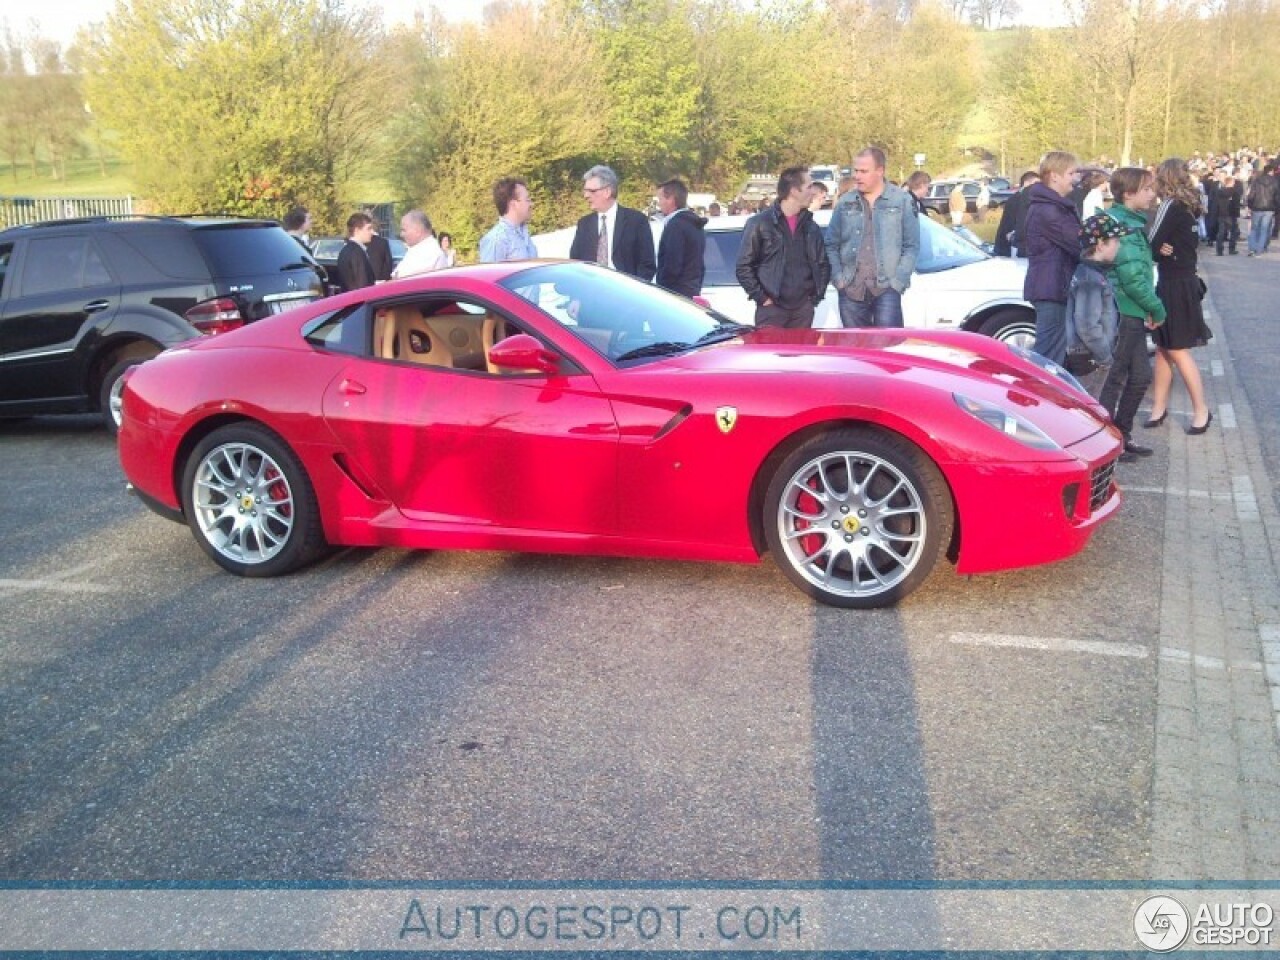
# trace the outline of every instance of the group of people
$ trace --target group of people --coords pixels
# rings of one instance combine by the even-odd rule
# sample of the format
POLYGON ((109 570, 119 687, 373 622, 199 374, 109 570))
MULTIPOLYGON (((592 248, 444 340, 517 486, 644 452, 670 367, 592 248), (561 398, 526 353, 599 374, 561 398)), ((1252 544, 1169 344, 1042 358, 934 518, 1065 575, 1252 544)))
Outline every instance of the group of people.
MULTIPOLYGON (((578 220, 570 252, 571 259, 594 262, 688 297, 700 294, 704 277, 705 227, 707 220, 688 207, 688 187, 681 179, 672 179, 658 185, 657 200, 663 227, 656 249, 648 215, 641 211, 618 203, 619 179, 615 171, 606 165, 595 165, 584 174, 582 193, 590 212, 578 220)), ((532 215, 532 202, 526 180, 512 177, 499 179, 493 186, 493 198, 499 219, 480 240, 479 262, 496 262, 534 258, 538 254, 527 227, 532 215)))
POLYGON ((1205 289, 1196 271, 1203 201, 1185 161, 1172 157, 1153 171, 1140 167, 1122 167, 1110 173, 1111 206, 1084 218, 1070 196, 1079 183, 1076 157, 1056 150, 1043 156, 1036 180, 1027 187, 1025 219, 1015 235, 1029 263, 1023 293, 1036 310, 1036 352, 1060 364, 1068 364, 1068 353, 1086 354, 1097 367, 1102 381, 1099 399, 1125 438, 1123 461, 1149 456, 1153 451, 1133 438, 1134 421, 1147 388, 1154 382, 1151 412, 1143 427, 1157 429, 1167 418, 1174 370, 1182 377, 1193 406, 1187 434, 1205 434, 1213 420, 1192 350, 1212 338, 1200 304, 1205 289), (1149 330, 1157 347, 1154 374, 1146 348, 1149 330))
MULTIPOLYGON (((421 209, 413 209, 404 214, 400 221, 400 235, 406 246, 406 252, 397 265, 388 240, 377 232, 376 220, 368 213, 361 210, 351 215, 346 222, 346 241, 339 252, 332 282, 343 290, 354 290, 394 279, 401 279, 452 266, 456 261, 449 233, 436 234, 430 219, 421 209)), ((284 228, 308 254, 314 253, 311 241, 312 217, 304 207, 296 207, 287 213, 282 222, 284 228)))
POLYGON ((795 166, 781 172, 775 203, 747 220, 736 265, 736 278, 756 305, 756 326, 809 327, 830 282, 837 288, 840 320, 845 327, 903 327, 902 296, 910 284, 919 248, 918 207, 908 192, 886 179, 886 155, 877 147, 867 147, 856 155, 847 188, 837 194, 825 238, 813 218, 818 190, 805 167, 795 166))

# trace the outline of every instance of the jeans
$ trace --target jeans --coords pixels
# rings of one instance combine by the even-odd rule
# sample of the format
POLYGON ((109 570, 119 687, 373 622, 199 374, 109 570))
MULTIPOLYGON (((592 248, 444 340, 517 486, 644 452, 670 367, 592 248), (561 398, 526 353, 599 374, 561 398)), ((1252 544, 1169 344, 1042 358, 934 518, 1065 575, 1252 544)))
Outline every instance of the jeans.
POLYGON ((1134 418, 1153 376, 1147 349, 1147 331, 1143 319, 1120 315, 1119 329, 1111 367, 1098 400, 1107 410, 1127 441, 1132 433, 1134 418))
POLYGON ((767 306, 758 306, 755 313, 755 326, 760 327, 774 327, 800 329, 806 329, 812 327, 816 307, 811 303, 792 308, 786 308, 773 303, 767 306))
POLYGON ((1228 244, 1230 253, 1235 253, 1239 234, 1238 218, 1225 216, 1220 216, 1218 220, 1216 238, 1216 254, 1222 255, 1224 242, 1228 244))
POLYGON ((1064 363, 1067 351, 1066 334, 1066 304, 1053 301, 1039 300, 1033 302, 1036 314, 1036 338, 1034 348, 1035 352, 1059 364, 1064 363))
POLYGON ((1253 210, 1251 217, 1251 227, 1248 239, 1248 248, 1249 252, 1256 255, 1264 252, 1269 244, 1273 224, 1275 217, 1275 211, 1263 210, 1253 210))
POLYGON ((847 328, 858 327, 899 328, 904 327, 904 321, 900 293, 896 290, 889 288, 879 295, 862 301, 854 300, 842 291, 838 293, 838 305, 842 325, 847 328))

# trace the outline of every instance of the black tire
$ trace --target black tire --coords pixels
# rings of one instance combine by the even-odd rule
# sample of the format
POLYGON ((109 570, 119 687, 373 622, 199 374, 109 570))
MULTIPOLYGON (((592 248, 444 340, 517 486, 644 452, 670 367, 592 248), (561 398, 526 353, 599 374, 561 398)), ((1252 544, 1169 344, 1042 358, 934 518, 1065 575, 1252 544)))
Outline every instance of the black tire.
POLYGON ((981 334, 1003 342, 1015 344, 1032 348, 1035 338, 1035 313, 1027 310, 1012 308, 996 311, 983 322, 979 329, 981 334))
POLYGON ((920 449, 903 437, 869 428, 845 428, 813 437, 788 454, 774 473, 765 496, 763 521, 766 539, 775 561, 792 582, 814 599, 832 606, 867 609, 894 605, 925 580, 950 542, 954 525, 954 508, 948 487, 938 468, 920 449))
POLYGON ((217 564, 237 576, 268 577, 289 573, 317 559, 326 548, 317 502, 312 484, 294 453, 280 437, 257 423, 236 423, 214 430, 195 447, 183 469, 182 498, 186 519, 198 543, 217 564), (201 488, 203 500, 196 502, 197 483, 201 488))
POLYGON ((122 380, 127 370, 142 363, 151 358, 150 356, 130 356, 115 363, 109 368, 100 385, 98 395, 99 409, 108 432, 113 436, 118 433, 120 425, 120 407, 122 380))

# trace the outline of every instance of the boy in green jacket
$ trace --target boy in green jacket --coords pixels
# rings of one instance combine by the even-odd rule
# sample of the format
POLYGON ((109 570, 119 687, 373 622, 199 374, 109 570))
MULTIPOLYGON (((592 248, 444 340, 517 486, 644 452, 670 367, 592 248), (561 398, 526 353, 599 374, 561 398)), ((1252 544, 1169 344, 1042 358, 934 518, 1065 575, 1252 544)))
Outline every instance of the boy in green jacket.
POLYGON ((1153 206, 1156 196, 1154 175, 1142 168, 1119 168, 1112 174, 1110 184, 1115 203, 1106 214, 1132 231, 1122 237, 1111 278, 1119 314, 1118 334, 1112 364, 1099 398, 1124 436, 1125 446, 1120 458, 1125 463, 1150 455, 1153 449, 1135 443, 1131 437, 1135 415, 1153 376, 1147 349, 1147 331, 1165 322, 1166 311, 1155 290, 1152 254, 1145 236, 1145 212, 1153 206))

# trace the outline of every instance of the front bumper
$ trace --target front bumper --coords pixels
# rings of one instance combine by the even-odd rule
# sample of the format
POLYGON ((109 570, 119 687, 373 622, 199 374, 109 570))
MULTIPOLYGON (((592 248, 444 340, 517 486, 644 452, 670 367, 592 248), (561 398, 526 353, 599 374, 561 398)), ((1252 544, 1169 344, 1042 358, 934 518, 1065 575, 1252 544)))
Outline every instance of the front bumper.
POLYGON ((1122 498, 1111 473, 1123 447, 1118 433, 1108 428, 1072 446, 1067 451, 1074 459, 1042 463, 956 464, 946 472, 955 499, 960 531, 957 573, 972 574, 1045 564, 1069 557, 1083 550, 1094 530, 1118 510, 1122 498))

